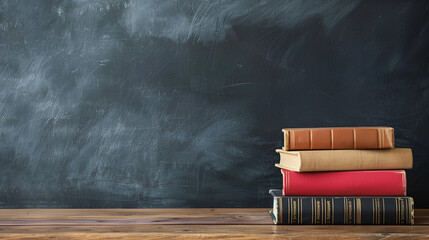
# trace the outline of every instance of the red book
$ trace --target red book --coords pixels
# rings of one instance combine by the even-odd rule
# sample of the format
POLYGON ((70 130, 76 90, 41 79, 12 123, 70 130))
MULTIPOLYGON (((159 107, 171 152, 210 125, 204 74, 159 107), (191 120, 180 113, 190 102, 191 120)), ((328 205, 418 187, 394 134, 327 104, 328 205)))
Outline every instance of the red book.
POLYGON ((283 176, 283 195, 292 196, 406 196, 406 175, 404 170, 389 170, 367 171, 350 171, 328 172, 297 172, 281 169, 283 176))

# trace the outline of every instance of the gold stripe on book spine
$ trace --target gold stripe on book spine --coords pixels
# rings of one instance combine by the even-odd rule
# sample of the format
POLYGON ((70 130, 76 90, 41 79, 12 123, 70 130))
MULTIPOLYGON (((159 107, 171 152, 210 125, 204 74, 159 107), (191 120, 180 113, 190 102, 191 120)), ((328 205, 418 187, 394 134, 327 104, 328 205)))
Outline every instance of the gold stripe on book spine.
POLYGON ((377 203, 378 217, 378 224, 381 224, 381 216, 382 212, 380 204, 380 199, 377 199, 377 203))
POLYGON ((376 224, 380 224, 380 212, 379 199, 375 199, 376 209, 376 224))
POLYGON ((374 217, 373 224, 377 224, 377 208, 376 203, 374 198, 373 200, 374 208, 373 206, 374 217))
POLYGON ((358 198, 356 200, 356 209, 357 209, 356 214, 357 218, 356 216, 356 224, 360 224, 362 223, 361 220, 361 200, 362 199, 358 198))
POLYGON ((317 200, 315 197, 314 202, 314 213, 315 211, 314 220, 315 224, 319 223, 318 222, 317 215, 317 200))
POLYGON ((316 199, 316 224, 320 224, 321 220, 320 213, 320 201, 316 199))
POLYGON ((331 204, 329 200, 330 199, 325 199, 326 207, 326 218, 325 222, 326 224, 330 224, 331 222, 331 204))
POLYGON ((380 215, 381 217, 380 203, 380 199, 376 199, 377 209, 377 224, 381 224, 381 219, 380 215))
POLYGON ((328 218, 329 210, 331 210, 327 208, 328 203, 327 205, 327 199, 324 199, 325 205, 325 224, 328 224, 327 220, 328 222, 328 218))
POLYGON ((378 214, 377 203, 377 199, 374 199, 374 206, 375 216, 375 220, 374 224, 378 224, 378 214))

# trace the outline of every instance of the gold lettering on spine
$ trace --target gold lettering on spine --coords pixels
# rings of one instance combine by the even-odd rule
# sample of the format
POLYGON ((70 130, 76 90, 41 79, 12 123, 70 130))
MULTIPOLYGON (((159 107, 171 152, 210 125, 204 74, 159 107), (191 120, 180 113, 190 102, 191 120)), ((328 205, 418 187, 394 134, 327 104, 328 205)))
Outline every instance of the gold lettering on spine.
POLYGON ((348 215, 347 224, 351 224, 353 223, 352 219, 353 221, 353 204, 351 200, 348 200, 347 202, 348 208, 347 206, 348 211, 348 215))
POLYGON ((358 198, 356 200, 356 209, 357 209, 356 214, 357 218, 356 216, 356 224, 360 224, 362 223, 361 220, 361 200, 362 199, 358 198))
POLYGON ((412 198, 408 198, 408 202, 407 200, 408 204, 409 210, 410 217, 409 215, 410 220, 409 224, 414 224, 414 202, 412 198))
POLYGON ((403 224, 405 223, 405 212, 404 199, 400 199, 401 211, 400 210, 401 216, 400 221, 401 219, 400 223, 403 224))
POLYGON ((292 224, 296 224, 298 223, 297 220, 297 214, 298 214, 297 210, 298 212, 297 207, 297 201, 293 199, 292 200, 292 210, 293 208, 292 215, 292 224))
POLYGON ((321 202, 316 199, 316 224, 321 224, 321 202))
POLYGON ((331 203, 327 198, 326 201, 326 224, 330 224, 332 223, 331 210, 332 206, 331 208, 331 203))
POLYGON ((373 221, 372 221, 374 225, 375 223, 375 213, 374 209, 375 211, 374 199, 372 199, 372 206, 373 210, 372 208, 373 216, 373 221))

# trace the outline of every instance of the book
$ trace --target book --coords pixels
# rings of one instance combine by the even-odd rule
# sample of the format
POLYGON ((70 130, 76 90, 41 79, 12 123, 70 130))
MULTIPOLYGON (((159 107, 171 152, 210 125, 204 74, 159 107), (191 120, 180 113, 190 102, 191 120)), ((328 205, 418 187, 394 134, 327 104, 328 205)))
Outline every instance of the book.
POLYGON ((394 129, 390 127, 342 127, 338 128, 298 128, 282 129, 284 136, 284 143, 283 150, 303 150, 354 149, 377 149, 394 148, 394 129))
POLYGON ((283 176, 283 195, 294 196, 406 196, 406 174, 404 170, 353 171, 329 172, 306 172, 302 173, 281 169, 281 172, 283 176))
POLYGON ((270 213, 275 224, 386 224, 390 225, 401 224, 414 224, 414 203, 413 198, 409 197, 331 197, 309 196, 304 197, 288 196, 282 196, 281 190, 270 190, 270 193, 273 197, 273 209, 270 213))
POLYGON ((367 170, 373 170, 384 169, 388 170, 399 169, 411 169, 413 164, 412 150, 408 148, 394 148, 392 149, 370 150, 324 150, 302 151, 286 151, 279 149, 275 150, 280 154, 280 163, 274 165, 278 167, 289 170, 300 172, 325 171, 367 170))

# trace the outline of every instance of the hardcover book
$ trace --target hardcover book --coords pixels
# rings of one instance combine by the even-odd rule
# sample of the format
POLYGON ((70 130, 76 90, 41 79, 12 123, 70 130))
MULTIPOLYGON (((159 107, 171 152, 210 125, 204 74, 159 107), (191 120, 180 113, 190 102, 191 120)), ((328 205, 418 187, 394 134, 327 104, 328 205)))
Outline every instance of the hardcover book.
POLYGON ((280 163, 275 165, 280 168, 300 172, 327 171, 365 170, 372 170, 387 169, 391 170, 396 169, 411 169, 413 164, 412 150, 408 148, 392 148, 394 149, 371 150, 324 150, 302 151, 287 151, 279 149, 275 150, 280 154, 280 163))
POLYGON ((406 196, 406 174, 404 170, 387 170, 365 171, 352 171, 330 172, 306 172, 302 173, 281 169, 283 177, 283 195, 292 196, 406 196))
POLYGON ((282 196, 281 190, 269 190, 274 200, 273 209, 270 213, 275 224, 385 224, 389 225, 402 224, 414 224, 414 205, 413 198, 409 197, 330 197, 310 196, 304 197, 282 196))
POLYGON ((283 150, 302 150, 343 149, 377 149, 394 148, 394 129, 390 127, 350 127, 344 128, 300 128, 282 129, 284 136, 284 145, 283 150))

